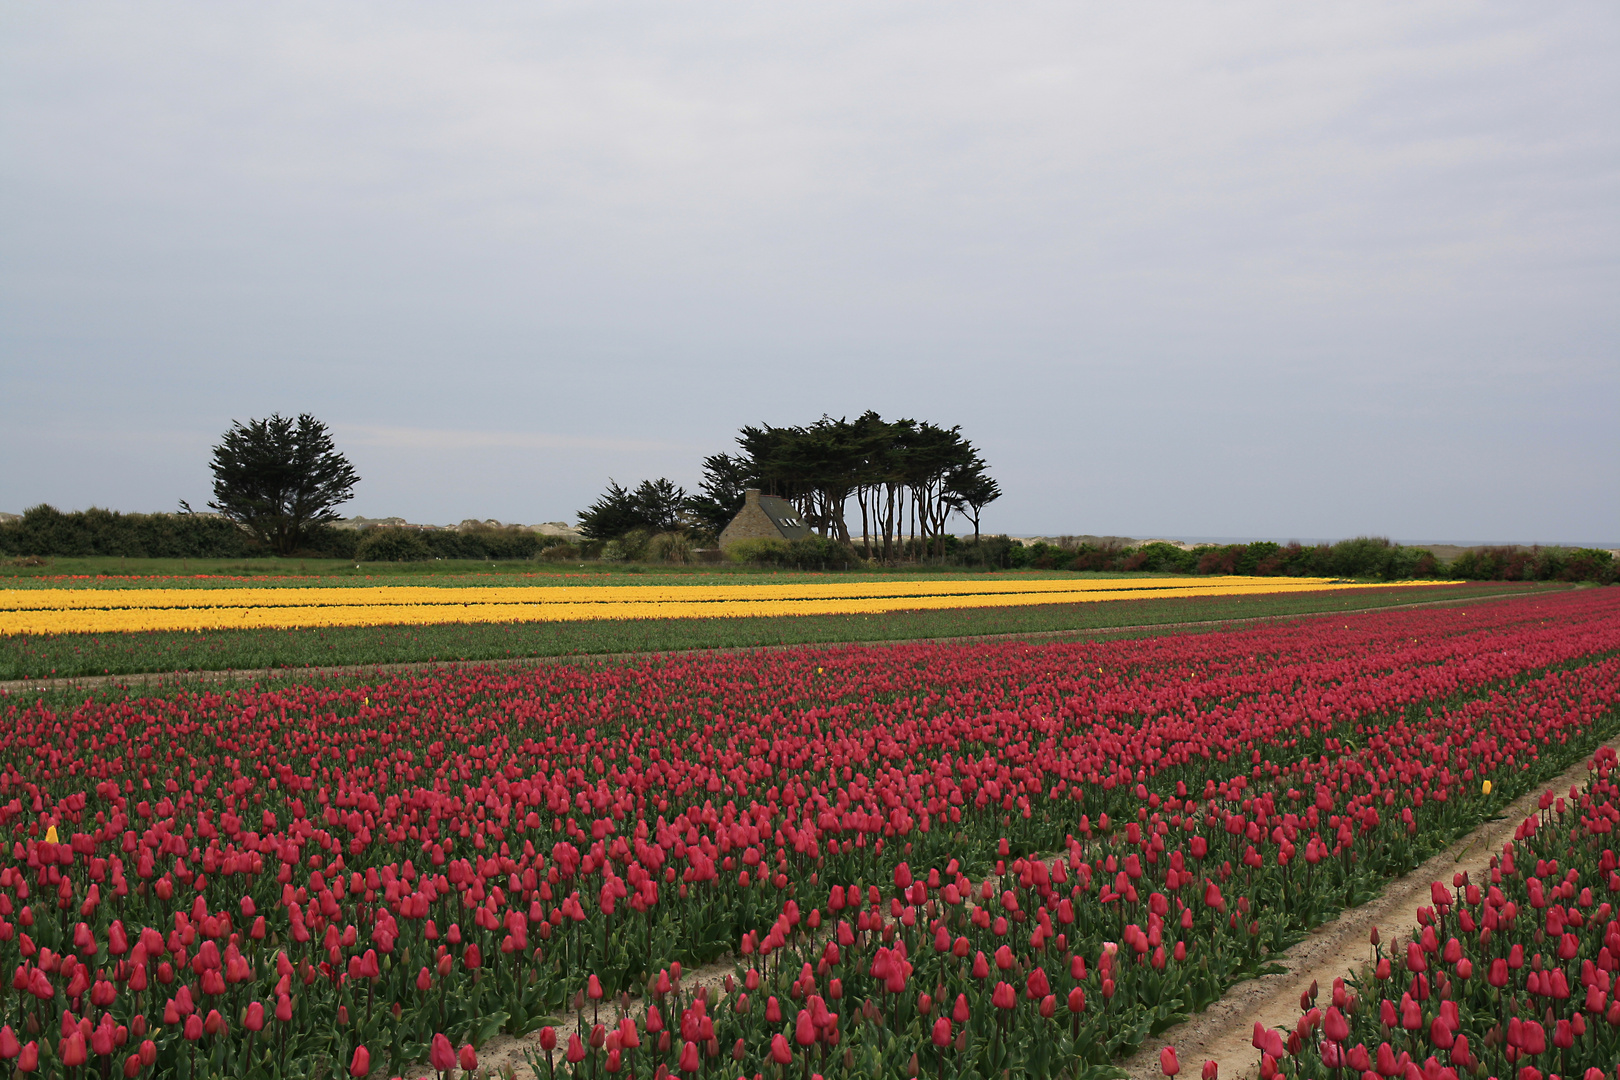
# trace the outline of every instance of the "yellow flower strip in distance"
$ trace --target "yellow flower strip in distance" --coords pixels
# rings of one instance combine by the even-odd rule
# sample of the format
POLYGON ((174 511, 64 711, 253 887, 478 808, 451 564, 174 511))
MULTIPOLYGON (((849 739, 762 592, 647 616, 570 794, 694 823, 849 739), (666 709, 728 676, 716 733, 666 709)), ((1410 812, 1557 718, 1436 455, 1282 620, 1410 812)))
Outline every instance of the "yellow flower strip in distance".
POLYGON ((236 605, 201 608, 127 608, 44 611, 0 611, 0 635, 68 633, 74 632, 185 631, 228 629, 278 629, 357 626, 646 619, 882 614, 896 611, 1028 606, 1183 596, 1206 597, 1363 589, 1378 586, 1293 579, 1266 579, 1264 588, 1250 585, 1255 579, 1244 579, 1244 585, 1190 583, 1172 593, 1160 588, 914 596, 757 599, 733 601, 646 600, 612 602, 486 603, 482 602, 297 606, 236 605))
POLYGON ((1326 587, 1331 578, 1177 577, 1052 580, 976 580, 849 582, 821 582, 776 585, 455 587, 400 586, 234 589, 0 590, 0 611, 142 608, 282 607, 580 603, 603 604, 666 602, 714 603, 902 597, 1023 595, 1160 591, 1221 588, 1237 592, 1267 592, 1326 587))

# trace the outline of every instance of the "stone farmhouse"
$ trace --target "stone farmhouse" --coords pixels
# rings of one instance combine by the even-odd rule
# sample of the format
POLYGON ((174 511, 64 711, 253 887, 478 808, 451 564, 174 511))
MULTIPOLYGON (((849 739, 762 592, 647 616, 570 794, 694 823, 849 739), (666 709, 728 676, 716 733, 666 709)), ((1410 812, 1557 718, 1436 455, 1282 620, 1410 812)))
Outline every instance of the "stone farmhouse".
POLYGON ((720 534, 719 543, 722 551, 738 541, 760 539, 798 540, 809 536, 811 531, 790 501, 781 498, 762 495, 759 489, 745 489, 745 505, 720 534))

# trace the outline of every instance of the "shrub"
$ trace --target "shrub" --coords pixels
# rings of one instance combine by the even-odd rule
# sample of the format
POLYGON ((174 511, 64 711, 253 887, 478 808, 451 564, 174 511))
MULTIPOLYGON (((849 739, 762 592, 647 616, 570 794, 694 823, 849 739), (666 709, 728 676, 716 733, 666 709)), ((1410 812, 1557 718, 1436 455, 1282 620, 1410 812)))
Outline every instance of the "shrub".
POLYGON ((725 552, 727 558, 734 562, 753 565, 770 566, 788 566, 792 547, 786 540, 775 538, 762 538, 738 541, 729 546, 725 552))
POLYGON ((858 563, 858 558, 849 547, 832 538, 812 535, 791 543, 788 556, 790 565, 798 569, 813 570, 827 570, 846 569, 858 563))
POLYGON ((677 532, 667 532, 655 535, 648 543, 648 554, 651 559, 662 562, 684 564, 691 561, 693 552, 692 542, 686 534, 677 532))
POLYGON ((562 542, 561 537, 546 537, 515 526, 495 527, 480 525, 464 530, 445 530, 423 531, 419 533, 434 556, 447 559, 520 560, 535 558, 545 547, 562 542))
POLYGON ((381 562, 401 562, 424 561, 434 557, 433 550, 424 538, 421 530, 387 527, 368 529, 357 545, 355 557, 358 561, 381 562))
POLYGON ((1082 544, 1077 547, 1077 554, 1067 567, 1074 571, 1099 571, 1112 569, 1120 554, 1120 548, 1116 545, 1101 547, 1089 544, 1082 544))
POLYGON ((1614 557, 1609 551, 1600 549, 1576 549, 1568 553, 1558 578, 1565 581, 1592 581, 1604 584, 1613 584, 1617 579, 1617 570, 1614 557))
POLYGON ((565 541, 544 546, 539 552, 539 557, 544 560, 558 562, 578 559, 581 555, 580 549, 574 545, 565 541))
POLYGON ((1197 550, 1185 550, 1168 543, 1158 542, 1145 545, 1137 551, 1144 557, 1139 567, 1131 567, 1158 573, 1190 573, 1195 571, 1200 554, 1197 550))
POLYGON ((28 509, 19 520, 0 524, 0 551, 10 555, 83 557, 104 556, 187 558, 238 558, 263 550, 251 535, 227 519, 207 514, 125 514, 98 508, 64 513, 45 503, 28 509))

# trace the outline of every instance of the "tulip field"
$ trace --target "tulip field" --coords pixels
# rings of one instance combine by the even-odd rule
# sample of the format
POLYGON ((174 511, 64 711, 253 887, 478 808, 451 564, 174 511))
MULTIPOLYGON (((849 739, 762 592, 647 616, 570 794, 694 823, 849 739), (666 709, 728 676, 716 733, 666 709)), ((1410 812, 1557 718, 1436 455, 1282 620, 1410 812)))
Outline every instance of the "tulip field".
POLYGON ((1422 588, 1429 583, 1369 584, 1314 578, 1215 577, 1172 576, 1135 578, 847 581, 760 585, 694 585, 447 587, 421 586, 234 588, 0 589, 0 635, 447 624, 463 623, 558 622, 609 619, 732 618, 841 614, 882 614, 895 611, 1032 606, 1164 597, 1210 597, 1422 588))
MULTIPOLYGON (((1270 956, 1620 733, 1620 589, 1586 589, 1459 607, 1343 615, 1206 634, 1092 642, 805 648, 754 655, 669 656, 621 664, 439 670, 392 678, 60 701, 35 698, 0 703, 0 976, 0 1068, 51 1077, 318 1077, 470 1072, 497 1033, 521 1037, 537 1077, 1109 1077, 1119 1056, 1268 967, 1270 956)), ((1620 1013, 1610 981, 1620 930, 1609 909, 1620 875, 1607 835, 1620 816, 1620 772, 1607 754, 1590 786, 1530 825, 1489 880, 1437 890, 1427 931, 1277 1039, 1271 1074, 1439 1078, 1442 1068, 1612 1069, 1620 1054, 1620 1013)))
POLYGON ((1373 944, 1374 958, 1360 978, 1336 979, 1326 1001, 1302 1000, 1299 1022, 1292 1033, 1255 1031, 1263 1076, 1337 1078, 1345 1068, 1363 1076, 1396 1077, 1416 1068, 1421 1076, 1453 1078, 1467 1073, 1541 1080, 1542 1075, 1604 1077, 1620 1062, 1620 917, 1620 866, 1613 836, 1620 815, 1620 758, 1607 746, 1598 753, 1590 783, 1563 796, 1543 792, 1539 814, 1524 821, 1482 881, 1460 874, 1431 886, 1432 903, 1416 912, 1421 929, 1410 941, 1373 944))

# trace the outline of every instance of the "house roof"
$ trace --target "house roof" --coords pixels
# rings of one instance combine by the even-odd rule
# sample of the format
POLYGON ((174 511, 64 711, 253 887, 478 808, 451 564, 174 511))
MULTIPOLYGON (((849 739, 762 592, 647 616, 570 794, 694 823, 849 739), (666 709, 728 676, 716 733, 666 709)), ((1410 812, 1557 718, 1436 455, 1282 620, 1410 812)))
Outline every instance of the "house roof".
POLYGON ((792 541, 802 539, 810 535, 810 529, 791 502, 782 498, 761 495, 758 501, 759 507, 770 519, 785 539, 792 541))

